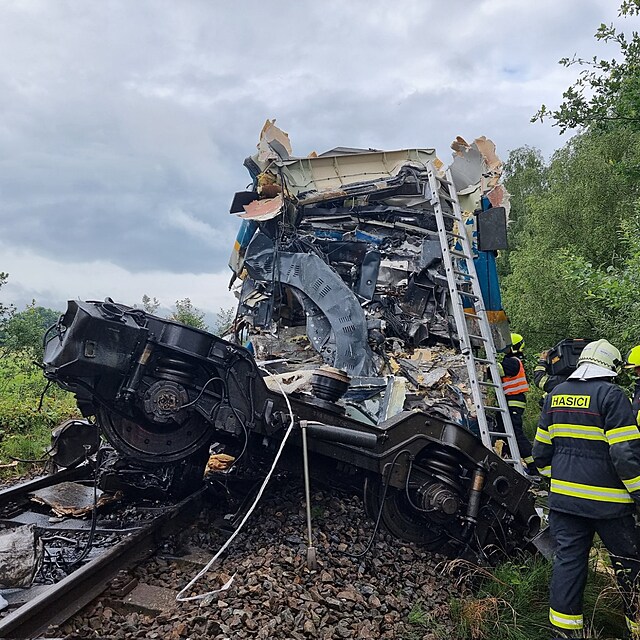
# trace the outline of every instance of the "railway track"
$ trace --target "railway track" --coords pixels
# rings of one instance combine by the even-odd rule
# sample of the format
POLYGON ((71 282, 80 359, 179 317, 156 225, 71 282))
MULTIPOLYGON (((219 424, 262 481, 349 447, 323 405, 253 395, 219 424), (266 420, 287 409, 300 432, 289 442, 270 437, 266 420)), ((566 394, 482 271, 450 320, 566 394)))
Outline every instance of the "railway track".
POLYGON ((0 535, 22 527, 34 528, 41 545, 40 559, 31 587, 0 590, 9 606, 0 613, 0 638, 33 638, 42 635, 50 625, 58 625, 71 617, 105 590, 112 579, 121 571, 151 556, 168 536, 182 528, 200 512, 208 487, 204 486, 177 504, 166 504, 144 500, 123 505, 115 503, 98 510, 95 522, 91 516, 92 509, 82 517, 52 517, 50 504, 38 504, 33 501, 34 496, 49 496, 49 503, 59 504, 71 488, 93 495, 92 467, 84 465, 13 486, 0 492, 0 535))

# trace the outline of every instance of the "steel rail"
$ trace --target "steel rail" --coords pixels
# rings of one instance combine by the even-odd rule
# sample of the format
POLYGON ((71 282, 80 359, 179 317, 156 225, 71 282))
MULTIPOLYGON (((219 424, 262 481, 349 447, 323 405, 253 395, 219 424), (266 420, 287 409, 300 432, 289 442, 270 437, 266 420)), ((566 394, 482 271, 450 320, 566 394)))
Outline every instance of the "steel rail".
POLYGON ((150 556, 167 536, 175 532, 186 520, 195 518, 200 510, 201 504, 208 487, 204 486, 193 494, 155 518, 151 523, 124 539, 114 547, 84 565, 65 578, 0 620, 0 638, 36 638, 50 626, 62 624, 98 596, 106 589, 107 584, 118 572, 150 556))

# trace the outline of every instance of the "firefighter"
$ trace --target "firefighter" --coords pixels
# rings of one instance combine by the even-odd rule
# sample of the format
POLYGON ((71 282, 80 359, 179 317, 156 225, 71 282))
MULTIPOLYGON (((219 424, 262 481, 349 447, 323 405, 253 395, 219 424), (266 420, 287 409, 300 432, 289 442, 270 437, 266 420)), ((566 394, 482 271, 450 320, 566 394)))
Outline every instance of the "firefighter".
POLYGON ((526 394, 529 389, 523 364, 524 354, 524 339, 522 335, 515 333, 511 333, 511 344, 502 361, 498 366, 503 388, 505 394, 513 428, 521 456, 527 466, 527 473, 537 475, 533 462, 531 443, 524 433, 523 426, 523 416, 526 405, 526 394))
POLYGON ((557 353, 560 347, 567 348, 566 343, 571 341, 572 347, 571 352, 578 345, 586 346, 587 341, 580 339, 567 340, 565 339, 548 351, 544 351, 540 353, 538 362, 535 367, 533 373, 533 384, 543 391, 543 395, 539 402, 541 409, 546 395, 558 385, 566 380, 576 367, 566 362, 563 373, 552 373, 552 369, 548 357, 550 351, 553 352, 557 353))
POLYGON ((636 380, 632 403, 632 408, 638 425, 640 425, 640 345, 633 347, 627 356, 626 361, 625 368, 633 369, 636 376, 636 380))
MULTIPOLYGON (((548 370, 547 351, 543 351, 539 356, 539 360, 534 369, 533 374, 533 380, 535 385, 543 391, 545 396, 559 384, 567 379, 568 375, 552 375, 548 370)), ((544 400, 543 396, 541 405, 544 400)))
POLYGON ((640 506, 640 434, 629 402, 622 389, 613 382, 620 359, 620 352, 606 340, 601 339, 587 344, 580 355, 577 368, 566 381, 553 389, 545 400, 533 447, 535 462, 541 474, 550 477, 549 512, 550 529, 556 545, 550 589, 550 619, 555 631, 567 637, 582 637, 583 624, 582 601, 587 576, 588 558, 594 534, 598 534, 610 555, 625 605, 625 615, 630 638, 640 638, 636 589, 640 560, 634 520, 634 503, 640 506))

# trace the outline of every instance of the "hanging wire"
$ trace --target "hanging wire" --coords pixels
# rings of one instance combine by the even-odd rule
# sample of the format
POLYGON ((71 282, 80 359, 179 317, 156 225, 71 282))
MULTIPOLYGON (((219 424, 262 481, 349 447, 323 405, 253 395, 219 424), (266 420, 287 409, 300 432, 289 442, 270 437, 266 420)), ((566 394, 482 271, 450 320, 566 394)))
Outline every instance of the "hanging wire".
POLYGON ((206 574, 214 564, 226 550, 241 531, 257 506, 273 474, 287 442, 293 430, 295 423, 295 419, 290 401, 284 389, 277 378, 271 373, 265 369, 258 367, 263 371, 273 378, 279 387, 283 395, 289 411, 290 423, 281 442, 272 465, 259 490, 253 503, 234 532, 227 540, 211 559, 176 596, 176 601, 182 602, 198 600, 202 601, 203 605, 211 602, 214 595, 229 588, 235 576, 235 574, 219 589, 210 591, 206 593, 192 596, 183 595, 206 574))

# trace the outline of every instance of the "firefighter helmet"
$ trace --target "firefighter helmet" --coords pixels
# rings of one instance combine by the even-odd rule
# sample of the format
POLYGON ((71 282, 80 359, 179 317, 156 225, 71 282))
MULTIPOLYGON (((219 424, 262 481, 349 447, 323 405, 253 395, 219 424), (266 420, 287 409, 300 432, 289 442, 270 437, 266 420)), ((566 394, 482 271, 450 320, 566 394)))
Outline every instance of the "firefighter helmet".
POLYGON ((627 355, 626 359, 625 368, 631 368, 640 367, 640 344, 631 349, 627 355))
POLYGON ((588 363, 597 365, 614 372, 616 371, 616 367, 622 364, 621 355, 618 349, 612 345, 605 339, 601 339, 596 341, 588 343, 582 351, 578 359, 578 367, 582 364, 588 363))
POLYGON ((523 336, 517 333, 510 333, 511 343, 511 351, 522 351, 524 348, 524 340, 523 336))

